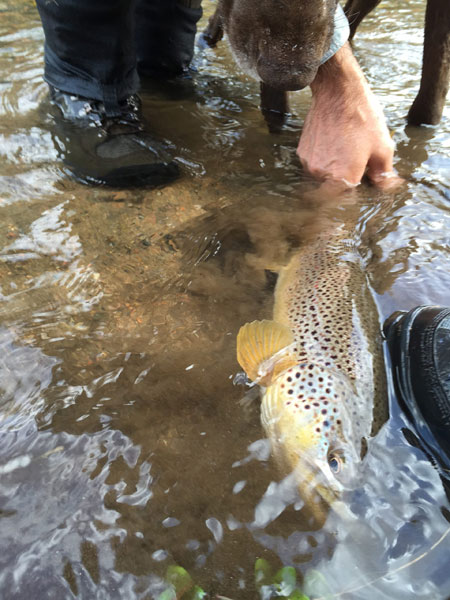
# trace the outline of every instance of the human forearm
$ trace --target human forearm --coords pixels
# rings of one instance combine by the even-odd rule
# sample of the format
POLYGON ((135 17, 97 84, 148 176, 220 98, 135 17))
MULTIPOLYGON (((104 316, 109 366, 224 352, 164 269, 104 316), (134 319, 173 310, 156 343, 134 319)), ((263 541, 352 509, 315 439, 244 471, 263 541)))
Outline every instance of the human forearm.
POLYGON ((304 166, 314 175, 320 178, 341 182, 348 186, 353 186, 359 183, 365 172, 372 181, 380 185, 392 184, 395 177, 392 164, 394 144, 389 134, 381 106, 369 86, 347 42, 334 56, 321 66, 311 86, 312 94, 312 103, 310 111, 306 119, 297 152, 304 166))

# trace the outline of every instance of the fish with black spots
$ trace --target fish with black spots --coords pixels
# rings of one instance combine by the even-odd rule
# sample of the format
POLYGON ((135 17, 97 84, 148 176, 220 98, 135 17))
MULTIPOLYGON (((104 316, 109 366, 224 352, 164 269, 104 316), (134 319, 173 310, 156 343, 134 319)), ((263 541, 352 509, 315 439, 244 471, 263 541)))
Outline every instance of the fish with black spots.
POLYGON ((320 235, 301 249, 280 272, 276 286, 273 320, 255 321, 241 327, 237 340, 237 358, 248 377, 262 388, 261 419, 277 461, 295 475, 301 495, 317 517, 340 496, 341 491, 350 483, 362 458, 366 439, 375 434, 387 419, 387 400, 385 390, 385 378, 378 313, 356 246, 348 237, 342 225, 320 235))

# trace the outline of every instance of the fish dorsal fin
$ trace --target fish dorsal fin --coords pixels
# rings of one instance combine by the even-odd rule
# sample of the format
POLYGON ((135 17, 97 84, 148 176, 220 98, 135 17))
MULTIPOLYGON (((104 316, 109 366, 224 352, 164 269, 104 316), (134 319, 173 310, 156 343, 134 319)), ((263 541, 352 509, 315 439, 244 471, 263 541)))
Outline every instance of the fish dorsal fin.
POLYGON ((295 365, 297 361, 291 350, 291 346, 294 342, 294 335, 287 326, 269 320, 250 322, 241 327, 237 337, 237 360, 252 381, 266 386, 281 372, 295 365))

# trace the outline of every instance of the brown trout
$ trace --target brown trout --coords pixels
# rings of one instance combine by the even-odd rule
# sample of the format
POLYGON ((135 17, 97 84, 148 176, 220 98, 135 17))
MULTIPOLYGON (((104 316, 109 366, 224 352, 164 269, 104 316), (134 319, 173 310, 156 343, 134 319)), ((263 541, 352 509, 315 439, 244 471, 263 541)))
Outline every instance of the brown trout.
POLYGON ((384 393, 384 372, 378 315, 356 247, 347 239, 344 228, 338 228, 329 233, 321 235, 301 249, 280 272, 275 291, 273 321, 255 321, 242 326, 237 337, 237 359, 250 379, 262 387, 261 419, 278 461, 297 475, 300 493, 307 503, 332 503, 352 478, 363 453, 363 440, 376 432, 387 418, 387 400, 384 393))

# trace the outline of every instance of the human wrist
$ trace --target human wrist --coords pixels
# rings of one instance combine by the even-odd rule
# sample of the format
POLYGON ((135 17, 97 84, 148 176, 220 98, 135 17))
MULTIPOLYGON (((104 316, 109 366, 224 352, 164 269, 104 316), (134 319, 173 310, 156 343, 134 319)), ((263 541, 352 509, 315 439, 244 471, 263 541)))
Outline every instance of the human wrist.
POLYGON ((362 72, 351 50, 349 42, 347 42, 325 63, 319 67, 317 74, 310 86, 313 96, 330 93, 335 97, 337 92, 340 94, 351 95, 356 89, 368 88, 368 85, 362 72))

